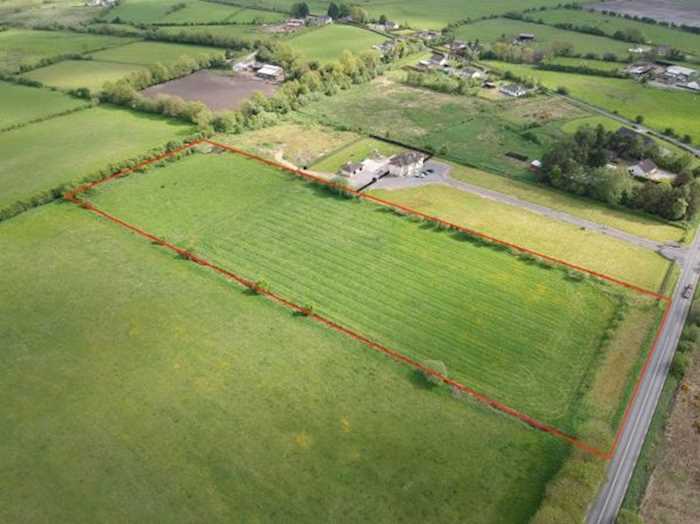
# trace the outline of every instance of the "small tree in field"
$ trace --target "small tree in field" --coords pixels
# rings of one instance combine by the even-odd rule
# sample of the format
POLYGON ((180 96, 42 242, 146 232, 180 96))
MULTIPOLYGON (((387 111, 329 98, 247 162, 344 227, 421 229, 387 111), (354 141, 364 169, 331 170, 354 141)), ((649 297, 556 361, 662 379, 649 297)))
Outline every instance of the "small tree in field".
POLYGON ((442 379, 438 374, 443 377, 447 377, 447 367, 442 361, 432 360, 428 360, 423 363, 426 369, 421 370, 421 372, 426 381, 433 386, 438 386, 442 383, 442 379))

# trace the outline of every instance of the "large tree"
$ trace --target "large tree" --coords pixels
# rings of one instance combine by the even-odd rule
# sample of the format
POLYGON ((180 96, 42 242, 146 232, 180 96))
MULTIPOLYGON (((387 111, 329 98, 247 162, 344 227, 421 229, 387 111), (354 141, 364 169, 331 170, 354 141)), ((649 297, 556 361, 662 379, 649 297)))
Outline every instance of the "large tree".
POLYGON ((305 2, 300 2, 292 5, 291 10, 291 16, 298 18, 306 18, 310 13, 309 5, 305 2))

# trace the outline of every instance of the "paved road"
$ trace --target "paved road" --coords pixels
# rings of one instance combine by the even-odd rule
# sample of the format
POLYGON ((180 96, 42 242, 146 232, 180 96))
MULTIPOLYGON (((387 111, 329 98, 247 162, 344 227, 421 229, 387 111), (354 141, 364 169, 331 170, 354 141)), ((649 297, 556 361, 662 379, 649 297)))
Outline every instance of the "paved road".
POLYGON ((371 189, 399 189, 430 184, 437 184, 444 185, 512 206, 522 208, 543 216, 603 234, 635 245, 650 250, 659 252, 668 259, 680 261, 685 257, 686 249, 678 246, 654 241, 617 229, 575 216, 568 213, 556 210, 502 193, 465 182, 456 180, 445 174, 432 174, 424 178, 408 177, 397 178, 393 177, 384 178, 373 185, 371 189))
POLYGON ((662 390, 692 301, 682 298, 681 294, 686 285, 692 285, 694 290, 698 283, 700 264, 700 234, 694 240, 683 263, 682 274, 673 297, 673 305, 666 324, 660 336, 659 345, 641 387, 615 454, 608 467, 607 479, 588 515, 587 524, 613 524, 627 490, 629 482, 638 458, 662 390))
POLYGON ((672 144, 700 158, 700 148, 684 143, 674 138, 665 135, 645 126, 638 124, 619 115, 615 114, 572 97, 564 95, 558 95, 576 105, 580 106, 590 111, 598 113, 620 122, 633 129, 635 129, 641 134, 649 135, 672 144))

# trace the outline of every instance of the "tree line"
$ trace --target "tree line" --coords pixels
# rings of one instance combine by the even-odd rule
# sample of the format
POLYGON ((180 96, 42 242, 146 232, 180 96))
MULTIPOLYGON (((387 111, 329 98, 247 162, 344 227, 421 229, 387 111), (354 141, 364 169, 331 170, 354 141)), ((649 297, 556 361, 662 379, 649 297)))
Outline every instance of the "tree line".
POLYGON ((639 135, 606 131, 601 124, 596 127, 584 126, 579 128, 573 136, 560 139, 544 154, 538 177, 543 182, 568 192, 593 198, 606 203, 643 211, 670 220, 691 220, 700 208, 700 168, 691 168, 693 160, 690 155, 665 155, 654 141, 645 142, 639 135), (654 161, 658 166, 677 175, 673 182, 642 182, 629 175, 623 167, 611 169, 609 163, 617 158, 628 164, 647 159, 654 161))

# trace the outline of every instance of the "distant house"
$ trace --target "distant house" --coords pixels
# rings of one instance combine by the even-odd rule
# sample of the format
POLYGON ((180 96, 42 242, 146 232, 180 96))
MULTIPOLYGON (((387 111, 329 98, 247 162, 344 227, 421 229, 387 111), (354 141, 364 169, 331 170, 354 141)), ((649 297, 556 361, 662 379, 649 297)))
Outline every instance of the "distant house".
POLYGON ((635 64, 628 66, 625 70, 628 74, 636 79, 640 79, 648 76, 655 72, 656 66, 650 63, 644 63, 642 64, 635 64))
POLYGON ((448 61, 448 56, 442 53, 434 52, 431 57, 427 60, 423 60, 419 62, 418 67, 424 69, 434 69, 443 67, 447 65, 448 61))
POLYGON ((321 26, 330 24, 334 23, 332 17, 326 15, 314 16, 316 15, 311 15, 306 18, 306 24, 312 26, 321 26))
POLYGON ((527 42, 534 41, 535 39, 535 34, 533 33, 520 33, 516 39, 520 42, 527 42))
POLYGON ((293 18, 291 18, 286 21, 286 26, 287 26, 291 28, 300 28, 305 26, 307 22, 303 19, 293 18))
POLYGON ((432 41, 440 37, 440 33, 439 33, 435 31, 421 31, 419 32, 414 34, 413 36, 417 38, 419 38, 426 41, 432 41))
POLYGON ((467 66, 460 70, 460 76, 467 79, 480 79, 485 77, 485 73, 481 70, 471 66, 467 66))
POLYGON ((355 176, 361 173, 364 169, 364 165, 361 163, 348 162, 342 166, 339 172, 340 176, 351 177, 355 176))
POLYGON ((285 76, 284 70, 281 67, 269 64, 263 64, 258 70, 256 74, 257 76, 266 80, 280 82, 284 80, 285 76))
POLYGON ((466 42, 459 40, 455 40, 450 44, 449 48, 451 53, 458 56, 465 56, 467 51, 468 46, 467 46, 466 42))
POLYGON ((633 165, 628 168, 628 172, 633 176, 637 178, 651 179, 657 172, 658 168, 655 163, 651 160, 645 159, 633 165))
POLYGON ((697 81, 693 81, 686 84, 682 86, 690 90, 695 91, 700 91, 700 85, 697 81))
POLYGON ((426 158, 424 154, 414 151, 407 151, 396 155, 391 158, 388 165, 389 173, 392 176, 399 177, 414 176, 420 173, 426 158))
POLYGON ((256 64, 256 60, 254 58, 234 63, 232 64, 232 70, 236 72, 248 71, 255 68, 256 64))
POLYGON ((500 87, 499 91, 507 96, 514 97, 521 97, 527 94, 529 90, 525 86, 518 84, 508 84, 500 87))
POLYGON ((669 66, 666 70, 663 76, 667 80, 676 83, 687 83, 693 80, 698 74, 696 70, 681 66, 669 66))
POLYGON ((385 31, 391 31, 400 29, 400 25, 397 23, 393 21, 387 21, 384 23, 384 27, 385 31))
POLYGON ((648 52, 652 49, 651 48, 643 46, 637 46, 635 47, 627 49, 629 53, 634 54, 643 54, 648 52))
POLYGON ((390 54, 395 49, 396 45, 396 40, 387 40, 381 44, 377 44, 372 47, 378 51, 384 56, 390 54))
POLYGON ((530 164, 530 170, 534 172, 537 172, 541 170, 542 166, 542 164, 540 160, 533 160, 530 164))

